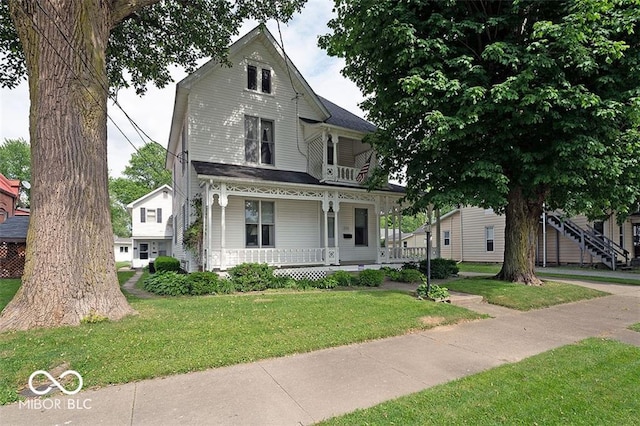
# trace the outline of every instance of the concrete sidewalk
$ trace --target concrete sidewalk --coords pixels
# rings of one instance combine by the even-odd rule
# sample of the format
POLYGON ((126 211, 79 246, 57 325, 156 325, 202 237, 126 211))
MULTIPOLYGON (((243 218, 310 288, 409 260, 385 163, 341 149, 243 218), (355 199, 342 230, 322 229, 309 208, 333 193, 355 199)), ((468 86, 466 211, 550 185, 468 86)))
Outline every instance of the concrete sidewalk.
POLYGON ((567 304, 530 312, 520 312, 492 307, 476 300, 466 301, 466 307, 481 312, 491 312, 494 318, 385 339, 241 365, 86 391, 71 397, 57 396, 53 399, 61 401, 60 408, 42 409, 16 404, 0 407, 0 425, 75 424, 140 425, 212 424, 217 425, 292 425, 309 424, 478 372, 593 336, 615 339, 640 346, 640 334, 626 329, 629 325, 640 321, 640 286, 630 286, 588 283, 589 287, 604 289, 613 295, 592 300, 567 304))

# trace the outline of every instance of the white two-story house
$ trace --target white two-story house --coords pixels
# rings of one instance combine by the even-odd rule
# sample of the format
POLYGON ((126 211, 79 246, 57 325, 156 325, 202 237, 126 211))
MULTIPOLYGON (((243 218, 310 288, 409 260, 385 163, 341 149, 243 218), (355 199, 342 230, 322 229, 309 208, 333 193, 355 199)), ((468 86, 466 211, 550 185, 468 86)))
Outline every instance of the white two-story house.
POLYGON ((362 139, 376 129, 373 125, 316 94, 265 27, 260 25, 230 46, 228 57, 231 67, 212 60, 178 83, 168 145, 167 166, 173 173, 174 185, 173 212, 175 228, 174 253, 188 270, 196 270, 199 265, 208 270, 224 270, 244 262, 260 262, 277 266, 378 264, 404 261, 425 256, 424 249, 391 250, 381 247, 380 242, 385 236, 379 225, 381 215, 399 215, 398 201, 405 194, 402 187, 391 184, 369 192, 363 184, 377 163, 376 153, 362 139), (182 245, 183 232, 196 217, 193 199, 202 198, 203 240, 201 253, 187 252, 182 245))
POLYGON ((173 221, 171 217, 172 205, 172 188, 168 185, 163 185, 127 205, 127 209, 132 218, 132 268, 139 268, 147 266, 149 262, 160 256, 172 256, 173 221))

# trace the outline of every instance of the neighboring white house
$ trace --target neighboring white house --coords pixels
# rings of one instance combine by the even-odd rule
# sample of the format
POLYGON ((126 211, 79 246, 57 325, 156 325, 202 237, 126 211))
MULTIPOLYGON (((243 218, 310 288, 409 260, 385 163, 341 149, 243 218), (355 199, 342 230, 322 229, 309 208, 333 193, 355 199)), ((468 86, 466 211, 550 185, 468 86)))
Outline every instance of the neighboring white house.
MULTIPOLYGON (((536 241, 536 262, 540 265, 589 264, 602 263, 613 269, 630 264, 640 264, 640 212, 630 216, 621 225, 617 223, 615 215, 610 216, 607 220, 591 222, 584 216, 566 218, 557 212, 547 212, 541 219, 536 241)), ((462 207, 448 213, 440 218, 441 243, 440 256, 460 261, 477 262, 502 262, 504 254, 505 228, 505 216, 495 214, 493 210, 474 207, 462 207)))
POLYGON ((186 270, 195 270, 199 262, 206 270, 223 270, 243 262, 264 262, 277 266, 360 264, 378 264, 424 257, 424 249, 391 250, 380 247, 381 233, 378 225, 381 215, 398 214, 398 202, 405 190, 400 186, 388 184, 378 190, 368 191, 362 183, 377 163, 377 157, 370 145, 362 142, 364 135, 375 130, 373 125, 316 94, 264 26, 258 26, 231 46, 228 53, 229 67, 212 60, 177 84, 166 166, 174 175, 174 256, 181 259, 186 270), (203 249, 197 258, 182 248, 182 232, 195 218, 193 199, 202 196, 203 232, 203 249))
POLYGON ((137 269, 148 265, 149 261, 161 256, 172 256, 172 246, 173 228, 171 215, 172 207, 172 188, 167 185, 163 185, 129 204, 127 208, 132 218, 132 266, 137 269))
POLYGON ((116 262, 123 262, 127 261, 130 262, 133 260, 132 239, 114 236, 114 253, 116 262))

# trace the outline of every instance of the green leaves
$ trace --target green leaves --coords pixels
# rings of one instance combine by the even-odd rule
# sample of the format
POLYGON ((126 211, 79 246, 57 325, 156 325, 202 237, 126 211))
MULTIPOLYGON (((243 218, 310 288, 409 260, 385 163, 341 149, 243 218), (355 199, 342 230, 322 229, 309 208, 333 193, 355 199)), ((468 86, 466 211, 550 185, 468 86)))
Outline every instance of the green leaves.
POLYGON ((407 198, 421 206, 430 203, 473 204, 502 209, 509 188, 522 187, 534 201, 545 195, 549 206, 574 208, 586 212, 608 208, 623 211, 640 199, 640 183, 637 164, 640 156, 638 96, 640 92, 640 2, 618 0, 397 2, 365 0, 337 1, 337 17, 328 24, 332 32, 319 41, 331 54, 345 58, 344 74, 356 82, 368 99, 362 105, 380 130, 368 139, 383 156, 383 165, 390 174, 406 174, 407 198))

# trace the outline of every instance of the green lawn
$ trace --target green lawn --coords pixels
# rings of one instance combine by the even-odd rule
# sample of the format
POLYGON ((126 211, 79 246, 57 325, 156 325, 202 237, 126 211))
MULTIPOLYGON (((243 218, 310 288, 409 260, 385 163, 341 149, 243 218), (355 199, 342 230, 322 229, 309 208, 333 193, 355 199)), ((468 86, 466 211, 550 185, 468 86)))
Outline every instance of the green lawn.
POLYGON ((634 331, 640 332, 640 323, 637 323, 632 325, 628 328, 634 331))
POLYGON ((543 273, 537 274, 541 277, 545 277, 562 279, 587 281, 609 283, 615 284, 632 285, 640 285, 640 278, 631 277, 627 278, 610 277, 602 276, 588 275, 566 274, 548 273, 543 273))
POLYGON ((543 286, 529 286, 501 281, 483 277, 474 277, 461 279, 445 283, 446 287, 450 290, 472 294, 481 295, 489 303, 523 311, 542 308, 564 303, 604 296, 608 293, 570 284, 546 281, 543 286))
POLYGON ((636 425, 640 414, 640 388, 637 381, 640 376, 640 348, 618 342, 592 338, 574 345, 570 345, 535 356, 514 364, 503 366, 375 406, 324 422, 323 425, 490 425, 508 424, 539 425, 636 425))
POLYGON ((0 334, 0 403, 12 402, 17 399, 16 391, 25 387, 30 373, 38 369, 50 369, 63 363, 82 374, 86 388, 200 370, 386 337, 435 326, 424 317, 439 317, 443 324, 483 317, 478 314, 449 304, 421 301, 402 292, 379 291, 321 291, 284 294, 258 294, 147 299, 128 299, 139 314, 114 323, 85 324, 80 326, 5 333, 0 334))
POLYGON ((462 262, 458 264, 459 270, 461 272, 483 273, 496 274, 500 271, 501 264, 478 263, 462 262))

